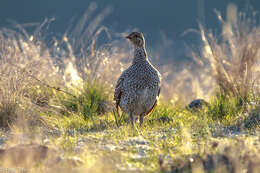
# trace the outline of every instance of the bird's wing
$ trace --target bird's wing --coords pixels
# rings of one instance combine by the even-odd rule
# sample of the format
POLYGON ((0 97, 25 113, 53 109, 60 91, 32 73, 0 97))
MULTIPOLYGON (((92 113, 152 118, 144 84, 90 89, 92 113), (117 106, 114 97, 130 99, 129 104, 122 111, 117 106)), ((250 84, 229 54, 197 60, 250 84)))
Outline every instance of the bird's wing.
POLYGON ((119 78, 116 85, 114 93, 114 99, 116 102, 116 108, 118 114, 119 105, 122 93, 122 87, 124 79, 124 72, 119 78))
POLYGON ((150 114, 154 109, 156 107, 157 103, 160 93, 160 86, 158 92, 157 97, 154 104, 151 108, 151 109, 146 112, 146 115, 150 114))

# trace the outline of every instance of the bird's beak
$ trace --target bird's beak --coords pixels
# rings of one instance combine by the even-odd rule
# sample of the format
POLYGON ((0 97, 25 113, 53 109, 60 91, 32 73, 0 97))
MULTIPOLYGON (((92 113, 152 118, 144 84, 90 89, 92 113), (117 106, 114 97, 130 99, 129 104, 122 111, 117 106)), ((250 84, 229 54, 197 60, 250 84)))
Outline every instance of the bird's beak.
POLYGON ((129 35, 124 38, 129 39, 131 38, 130 35, 129 35))

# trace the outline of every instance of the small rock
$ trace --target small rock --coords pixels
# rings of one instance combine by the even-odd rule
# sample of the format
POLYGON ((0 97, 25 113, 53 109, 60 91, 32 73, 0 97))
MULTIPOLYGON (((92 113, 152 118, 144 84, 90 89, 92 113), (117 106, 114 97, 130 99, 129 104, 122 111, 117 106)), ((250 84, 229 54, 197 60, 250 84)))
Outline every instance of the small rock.
POLYGON ((58 163, 61 164, 63 164, 70 167, 75 167, 79 166, 83 164, 83 161, 79 158, 75 156, 74 157, 66 158, 60 158, 58 163))
POLYGON ((104 146, 104 149, 110 151, 110 152, 115 150, 116 148, 116 146, 111 144, 108 144, 104 146))
POLYGON ((202 105, 208 105, 208 101, 207 103, 204 99, 196 99, 192 101, 191 101, 189 105, 188 106, 189 109, 200 109, 204 106, 202 105))
POLYGON ((6 137, 1 137, 0 140, 0 146, 4 144, 5 144, 5 142, 9 139, 6 137))
POLYGON ((50 140, 46 138, 46 139, 43 140, 43 144, 46 145, 50 144, 50 140))
POLYGON ((156 120, 159 122, 164 122, 162 123, 166 122, 169 122, 173 120, 172 118, 165 116, 163 117, 161 117, 156 120))
POLYGON ((132 154, 131 157, 131 159, 137 160, 141 160, 142 159, 147 157, 139 154, 132 154))
POLYGON ((133 137, 129 138, 128 142, 131 144, 132 144, 147 145, 148 143, 149 142, 142 137, 140 136, 137 137, 133 137))

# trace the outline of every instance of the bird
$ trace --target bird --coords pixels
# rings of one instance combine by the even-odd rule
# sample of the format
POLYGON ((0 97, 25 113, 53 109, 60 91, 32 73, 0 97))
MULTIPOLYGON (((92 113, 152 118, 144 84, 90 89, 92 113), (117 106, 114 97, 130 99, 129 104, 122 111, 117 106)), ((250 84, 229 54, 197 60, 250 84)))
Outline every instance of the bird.
POLYGON ((153 111, 157 104, 159 98, 161 85, 161 75, 159 71, 152 65, 148 58, 145 45, 145 39, 143 33, 139 32, 132 32, 126 37, 134 47, 134 57, 130 66, 126 70, 122 72, 116 84, 114 94, 114 99, 116 103, 116 109, 118 114, 120 108, 123 112, 128 114, 133 127, 135 125, 135 121, 139 118, 139 126, 141 126, 143 122, 144 117, 153 111))

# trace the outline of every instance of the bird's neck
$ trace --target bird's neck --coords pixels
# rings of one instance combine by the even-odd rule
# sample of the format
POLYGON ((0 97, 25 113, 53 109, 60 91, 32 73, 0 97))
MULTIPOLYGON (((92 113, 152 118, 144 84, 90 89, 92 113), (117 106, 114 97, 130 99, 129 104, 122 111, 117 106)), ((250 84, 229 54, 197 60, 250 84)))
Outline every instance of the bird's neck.
POLYGON ((133 63, 136 63, 146 61, 148 60, 146 51, 145 46, 136 46, 134 52, 134 56, 133 63))

